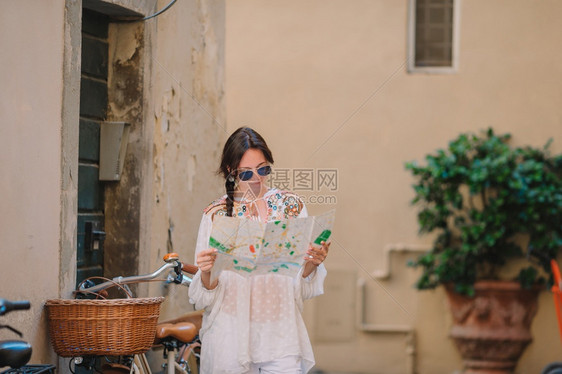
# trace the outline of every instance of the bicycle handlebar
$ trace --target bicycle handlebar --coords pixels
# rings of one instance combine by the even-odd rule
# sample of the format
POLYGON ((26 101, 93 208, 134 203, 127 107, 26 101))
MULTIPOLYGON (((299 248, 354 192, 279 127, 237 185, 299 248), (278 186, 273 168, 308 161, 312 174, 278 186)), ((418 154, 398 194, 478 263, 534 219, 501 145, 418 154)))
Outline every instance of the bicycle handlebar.
POLYGON ((19 310, 25 310, 30 309, 30 302, 28 301, 11 301, 4 299, 0 299, 0 316, 9 313, 10 311, 19 310))
POLYGON ((151 274, 123 277, 124 276, 114 277, 111 281, 107 281, 91 287, 87 287, 85 284, 81 284, 79 288, 74 293, 80 293, 83 291, 89 293, 99 293, 99 292, 116 285, 125 285, 144 281, 148 281, 156 278, 168 269, 172 269, 175 273, 177 277, 168 277, 168 281, 172 281, 183 284, 189 284, 190 280, 185 280, 181 279, 186 277, 182 275, 182 271, 190 274, 194 274, 198 271, 198 267, 190 264, 184 264, 178 260, 179 256, 175 253, 167 253, 164 257, 165 264, 151 274))
POLYGON ((182 263, 182 267, 181 270, 185 272, 190 274, 195 275, 199 269, 196 265, 194 265, 182 263))

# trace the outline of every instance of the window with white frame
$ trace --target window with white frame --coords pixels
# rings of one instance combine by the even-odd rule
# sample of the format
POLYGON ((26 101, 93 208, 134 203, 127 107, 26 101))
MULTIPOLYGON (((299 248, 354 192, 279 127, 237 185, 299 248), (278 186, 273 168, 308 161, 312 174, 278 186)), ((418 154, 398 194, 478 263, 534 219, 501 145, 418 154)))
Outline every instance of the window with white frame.
POLYGON ((457 72, 459 15, 460 0, 410 0, 409 9, 409 53, 408 68, 409 72, 446 73, 457 72))

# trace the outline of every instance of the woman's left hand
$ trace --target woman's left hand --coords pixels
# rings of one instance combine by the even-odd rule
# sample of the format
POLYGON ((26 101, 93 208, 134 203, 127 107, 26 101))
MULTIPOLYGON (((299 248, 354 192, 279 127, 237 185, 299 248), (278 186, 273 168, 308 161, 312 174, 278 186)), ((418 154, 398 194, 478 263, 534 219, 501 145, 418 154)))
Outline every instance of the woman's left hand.
POLYGON ((309 248, 305 257, 306 264, 312 264, 318 266, 323 262, 324 262, 328 254, 329 248, 331 243, 327 243, 322 240, 320 248, 309 245, 309 248))

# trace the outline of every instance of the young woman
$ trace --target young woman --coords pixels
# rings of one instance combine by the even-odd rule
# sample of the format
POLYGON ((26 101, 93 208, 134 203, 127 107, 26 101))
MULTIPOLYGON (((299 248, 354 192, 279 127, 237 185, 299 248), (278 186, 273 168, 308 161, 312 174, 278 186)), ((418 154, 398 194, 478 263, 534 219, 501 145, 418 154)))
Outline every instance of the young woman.
POLYGON ((210 276, 216 256, 216 250, 208 246, 214 215, 223 215, 262 221, 266 221, 308 216, 306 208, 299 196, 289 192, 267 187, 267 176, 271 173, 272 155, 263 138, 251 128, 243 127, 235 131, 229 138, 224 146, 220 168, 220 172, 225 178, 226 194, 209 205, 204 211, 198 234, 195 259, 199 269, 189 289, 190 302, 198 309, 205 309, 200 335, 202 343, 201 360, 201 374, 286 373, 307 373, 314 364, 313 352, 302 316, 303 300, 322 294, 326 270, 323 264, 328 252, 329 244, 322 242, 322 248, 310 246, 303 266, 296 278, 276 274, 254 275, 246 278, 230 271, 223 271, 213 283, 210 276))

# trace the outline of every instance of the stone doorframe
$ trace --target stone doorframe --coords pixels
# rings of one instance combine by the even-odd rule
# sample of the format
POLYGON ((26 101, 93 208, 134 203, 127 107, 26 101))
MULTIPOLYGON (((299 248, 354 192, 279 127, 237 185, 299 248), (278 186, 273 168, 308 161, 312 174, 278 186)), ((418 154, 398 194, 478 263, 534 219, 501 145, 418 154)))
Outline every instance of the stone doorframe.
MULTIPOLYGON (((109 105, 107 115, 107 121, 123 121, 131 124, 125 167, 120 182, 109 182, 106 186, 106 256, 109 260, 105 262, 106 274, 110 276, 119 273, 133 273, 146 270, 148 261, 142 261, 142 253, 148 253, 150 218, 150 205, 152 170, 151 166, 153 135, 150 114, 152 105, 148 89, 151 78, 151 36, 154 32, 152 24, 135 23, 111 23, 109 30, 109 62, 108 93, 109 105)), ((60 252, 59 297, 70 298, 75 286, 76 272, 78 169, 78 130, 80 98, 81 42, 81 20, 83 7, 114 17, 140 17, 150 13, 153 7, 145 0, 65 0, 65 13, 63 83, 63 105, 61 109, 62 126, 61 131, 61 181, 60 252)))

